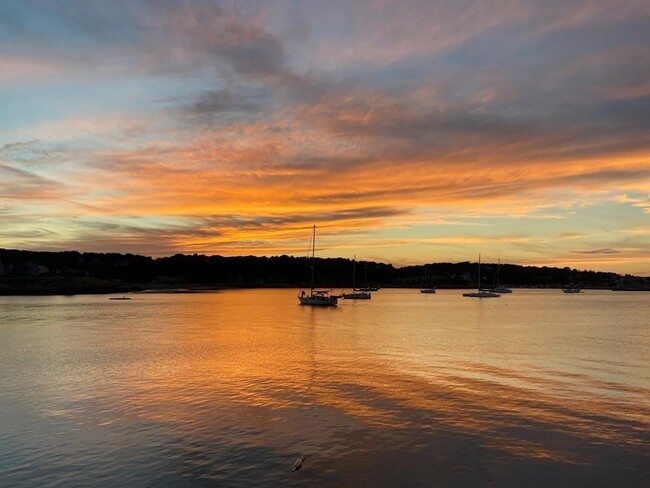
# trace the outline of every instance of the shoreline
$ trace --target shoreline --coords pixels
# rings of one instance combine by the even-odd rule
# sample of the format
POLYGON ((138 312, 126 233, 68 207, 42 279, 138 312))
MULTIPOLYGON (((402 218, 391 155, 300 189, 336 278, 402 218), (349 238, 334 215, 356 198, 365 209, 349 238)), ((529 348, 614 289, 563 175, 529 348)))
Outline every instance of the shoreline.
MULTIPOLYGON (((129 283, 92 279, 73 280, 74 282, 64 279, 65 283, 53 283, 46 280, 22 280, 21 286, 8 286, 0 281, 0 296, 62 296, 85 295, 134 294, 184 294, 203 293, 227 290, 262 289, 292 289, 309 288, 304 285, 296 284, 241 284, 237 285, 220 283, 206 284, 182 284, 178 283, 166 285, 153 285, 149 283, 129 283)), ((582 287, 583 291, 589 290, 650 292, 650 288, 641 288, 627 287, 623 288, 607 287, 582 287)), ((532 286, 512 287, 513 290, 561 290, 564 286, 532 286)), ((398 286, 391 284, 384 284, 379 289, 407 289, 418 290, 419 286, 398 286)), ((464 290, 473 289, 468 287, 443 285, 435 288, 439 290, 464 290)), ((341 287, 325 285, 319 288, 337 290, 341 287)))

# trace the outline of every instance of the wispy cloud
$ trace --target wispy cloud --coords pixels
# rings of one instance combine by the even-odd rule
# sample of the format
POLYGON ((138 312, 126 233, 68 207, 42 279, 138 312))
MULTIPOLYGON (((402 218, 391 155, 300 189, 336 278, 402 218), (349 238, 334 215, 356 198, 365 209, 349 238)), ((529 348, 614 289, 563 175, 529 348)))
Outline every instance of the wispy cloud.
POLYGON ((585 250, 573 251, 571 252, 578 254, 620 254, 621 252, 620 250, 608 248, 603 248, 601 249, 585 250))

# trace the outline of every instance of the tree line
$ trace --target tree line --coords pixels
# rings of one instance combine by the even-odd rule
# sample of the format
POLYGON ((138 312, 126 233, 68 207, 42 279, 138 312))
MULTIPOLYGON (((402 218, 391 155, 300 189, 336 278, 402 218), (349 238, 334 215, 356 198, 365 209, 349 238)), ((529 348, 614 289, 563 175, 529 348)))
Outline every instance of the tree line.
MULTIPOLYGON (((71 293, 125 291, 152 288, 190 287, 309 286, 311 274, 311 262, 309 258, 283 255, 270 257, 246 256, 225 257, 196 254, 178 254, 168 257, 154 258, 134 254, 78 252, 74 251, 46 252, 0 249, 0 293, 24 292, 43 293, 62 291, 71 293)), ((427 285, 443 288, 472 288, 477 286, 477 263, 468 261, 457 263, 433 263, 397 268, 390 264, 359 260, 356 264, 356 286, 409 287, 421 287, 427 276, 427 285)), ((627 280, 638 282, 643 279, 613 273, 566 268, 525 266, 511 264, 481 263, 481 286, 486 287, 493 285, 498 270, 500 283, 516 287, 560 287, 572 284, 588 288, 610 288, 619 286, 627 280)), ((351 288, 353 260, 343 258, 317 258, 315 264, 315 285, 319 287, 351 288)))

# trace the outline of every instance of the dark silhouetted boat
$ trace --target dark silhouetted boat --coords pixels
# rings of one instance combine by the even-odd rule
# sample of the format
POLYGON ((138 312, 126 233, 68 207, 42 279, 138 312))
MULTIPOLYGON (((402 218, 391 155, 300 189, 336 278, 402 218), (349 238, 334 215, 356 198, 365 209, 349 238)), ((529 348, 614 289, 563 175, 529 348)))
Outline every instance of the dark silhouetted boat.
POLYGON ((428 277, 428 271, 425 267, 425 271, 424 276, 422 282, 422 286, 420 290, 420 293, 427 294, 434 294, 437 292, 436 291, 435 287, 430 286, 429 280, 428 277))
POLYGON ((353 260, 352 286, 352 293, 343 293, 340 298, 346 299, 363 300, 367 300, 371 299, 371 293, 360 289, 356 289, 355 287, 356 255, 353 260))
POLYGON ((487 298, 493 298, 500 297, 500 294, 490 291, 481 289, 480 273, 481 257, 479 253, 478 266, 478 276, 477 291, 463 294, 464 297, 487 298))
POLYGON ((489 291, 496 293, 503 294, 512 293, 512 291, 509 287, 502 285, 500 285, 500 260, 499 258, 495 280, 495 286, 490 290, 489 291))
POLYGON ((565 293, 571 293, 573 294, 578 293, 582 293, 581 289, 578 287, 571 286, 563 288, 562 287, 562 291, 565 293))
POLYGON ((309 295, 304 290, 298 295, 299 301, 301 305, 320 306, 337 306, 337 297, 330 296, 328 290, 315 290, 314 285, 315 248, 316 227, 314 224, 311 242, 311 252, 312 256, 311 265, 311 281, 309 295))

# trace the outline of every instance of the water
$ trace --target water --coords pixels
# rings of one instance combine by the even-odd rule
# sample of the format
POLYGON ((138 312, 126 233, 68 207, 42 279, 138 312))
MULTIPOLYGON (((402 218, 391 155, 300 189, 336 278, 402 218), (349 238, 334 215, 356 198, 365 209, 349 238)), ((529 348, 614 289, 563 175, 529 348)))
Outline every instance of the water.
POLYGON ((415 290, 381 290, 370 301, 344 302, 332 310, 298 306, 295 290, 236 290, 201 294, 134 295, 130 301, 109 301, 107 296, 39 297, 0 297, 0 487, 89 487, 316 486, 320 487, 543 486, 647 486, 650 475, 650 293, 598 291, 569 296, 557 290, 520 290, 498 299, 464 299, 458 290, 424 295, 415 290), (305 452, 307 458, 301 471, 291 472, 295 459, 305 452))

